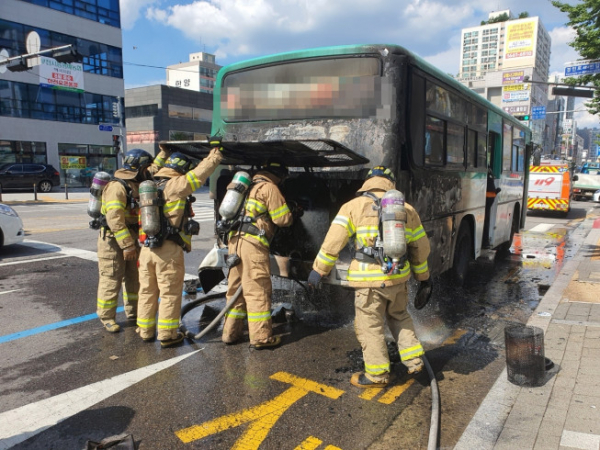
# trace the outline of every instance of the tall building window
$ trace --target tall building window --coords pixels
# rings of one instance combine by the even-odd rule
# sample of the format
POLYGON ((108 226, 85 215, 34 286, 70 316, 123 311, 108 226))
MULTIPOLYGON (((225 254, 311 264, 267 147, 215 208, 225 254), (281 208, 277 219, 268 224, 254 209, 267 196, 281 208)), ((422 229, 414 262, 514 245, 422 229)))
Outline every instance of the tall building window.
POLYGON ((21 0, 26 2, 42 6, 95 21, 101 23, 116 27, 120 27, 120 17, 119 0, 26 0, 21 0))

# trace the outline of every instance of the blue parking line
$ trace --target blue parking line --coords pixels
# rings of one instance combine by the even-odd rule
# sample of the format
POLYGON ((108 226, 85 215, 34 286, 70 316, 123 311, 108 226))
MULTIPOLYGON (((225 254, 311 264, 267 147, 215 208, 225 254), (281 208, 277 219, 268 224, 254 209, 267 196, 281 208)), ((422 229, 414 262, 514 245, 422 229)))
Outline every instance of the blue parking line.
MULTIPOLYGON (((3 336, 0 336, 0 344, 12 341, 18 339, 61 328, 75 324, 91 320, 98 319, 98 315, 95 313, 74 318, 34 328, 3 336)), ((119 313, 124 311, 124 307, 118 307, 116 312, 119 313)))

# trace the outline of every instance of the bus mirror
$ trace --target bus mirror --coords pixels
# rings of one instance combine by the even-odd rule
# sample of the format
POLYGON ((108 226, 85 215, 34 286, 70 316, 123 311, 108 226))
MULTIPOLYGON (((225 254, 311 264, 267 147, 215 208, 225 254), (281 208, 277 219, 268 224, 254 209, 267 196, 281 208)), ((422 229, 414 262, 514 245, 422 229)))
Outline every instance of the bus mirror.
POLYGON ((578 181, 579 178, 578 175, 574 175, 573 177, 573 181, 578 181))

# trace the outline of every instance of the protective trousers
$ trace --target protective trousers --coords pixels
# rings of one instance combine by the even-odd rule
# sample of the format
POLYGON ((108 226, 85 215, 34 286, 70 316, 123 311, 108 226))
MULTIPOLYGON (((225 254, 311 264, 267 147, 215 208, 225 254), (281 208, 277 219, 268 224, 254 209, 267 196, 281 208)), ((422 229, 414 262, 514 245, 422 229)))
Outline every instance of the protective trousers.
POLYGON ((398 346, 401 361, 410 368, 412 365, 421 364, 420 356, 424 354, 423 349, 415 334, 413 321, 406 309, 408 301, 407 283, 402 283, 397 285, 380 288, 366 288, 356 289, 355 296, 355 331, 362 348, 365 367, 365 371, 373 381, 385 380, 389 377, 390 363, 385 337, 386 318, 390 330, 398 346))
POLYGON ((229 254, 237 253, 240 258, 241 262, 229 270, 228 279, 227 299, 231 298, 241 283, 243 291, 225 317, 222 338, 223 342, 230 343, 238 341, 243 335, 246 317, 248 321, 248 326, 250 345, 267 343, 272 335, 271 302, 272 286, 270 276, 269 249, 259 242, 255 244, 247 241, 243 238, 233 237, 229 243, 229 254))
POLYGON ((99 275, 99 280, 97 294, 97 315, 103 323, 115 320, 119 293, 123 284, 123 300, 125 312, 128 318, 135 318, 137 313, 139 282, 137 264, 137 260, 127 261, 123 260, 123 252, 115 238, 101 232, 98 237, 97 248, 99 275))
POLYGON ((158 329, 158 339, 162 341, 176 338, 179 326, 183 285, 185 273, 183 248, 171 240, 165 240, 161 247, 156 248, 142 247, 139 260, 139 272, 140 284, 138 309, 137 330, 143 339, 149 339, 155 336, 156 329, 158 329), (158 322, 156 317, 158 311, 158 322), (160 305, 158 301, 160 296, 160 305))

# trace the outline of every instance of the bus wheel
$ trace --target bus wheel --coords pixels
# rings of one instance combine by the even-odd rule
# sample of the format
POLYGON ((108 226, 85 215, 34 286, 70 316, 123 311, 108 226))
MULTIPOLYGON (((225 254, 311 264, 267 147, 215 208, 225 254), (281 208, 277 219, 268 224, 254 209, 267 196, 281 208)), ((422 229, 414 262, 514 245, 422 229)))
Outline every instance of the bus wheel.
POLYGON ((498 246, 498 251, 501 256, 505 256, 509 254, 515 234, 519 231, 519 212, 516 206, 513 215, 513 219, 510 234, 509 241, 505 242, 498 246))
POLYGON ((452 269, 451 270, 452 280, 455 285, 459 286, 463 286, 463 285, 468 273, 469 265, 473 257, 473 243, 470 229, 467 224, 462 224, 457 237, 452 269))

